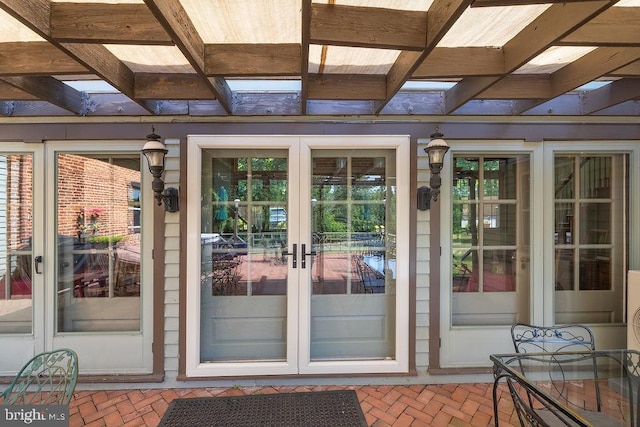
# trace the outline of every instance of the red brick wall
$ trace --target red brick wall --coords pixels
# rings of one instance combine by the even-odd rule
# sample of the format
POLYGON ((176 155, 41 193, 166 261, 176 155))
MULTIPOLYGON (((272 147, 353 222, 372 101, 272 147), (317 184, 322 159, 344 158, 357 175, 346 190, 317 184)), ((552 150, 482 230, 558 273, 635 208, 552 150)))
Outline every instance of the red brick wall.
POLYGON ((106 161, 70 154, 63 154, 58 157, 57 177, 58 185, 58 234, 76 237, 84 223, 86 236, 127 236, 132 232, 129 227, 133 225, 133 214, 129 204, 129 198, 132 182, 140 183, 140 171, 134 170, 111 164, 106 161), (91 215, 97 215, 97 230, 91 227, 91 215))

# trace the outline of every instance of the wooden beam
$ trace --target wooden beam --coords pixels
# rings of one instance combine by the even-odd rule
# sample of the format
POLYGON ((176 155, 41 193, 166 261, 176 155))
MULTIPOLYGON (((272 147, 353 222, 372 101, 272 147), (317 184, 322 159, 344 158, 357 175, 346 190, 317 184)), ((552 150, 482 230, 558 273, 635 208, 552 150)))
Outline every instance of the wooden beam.
MULTIPOLYGON (((609 74, 610 71, 620 68, 630 63, 640 59, 640 48, 600 47, 557 71, 551 74, 550 78, 551 84, 551 89, 550 98, 556 97, 594 80, 603 75, 609 74)), ((524 105, 515 112, 520 114, 537 106, 546 102, 547 98, 524 105)))
POLYGON ((427 12, 410 11, 368 7, 360 7, 329 4, 312 3, 311 8, 310 37, 310 43, 315 44, 405 50, 424 50, 426 41, 425 37, 427 22, 427 12))
POLYGON ((635 62, 611 72, 609 75, 615 77, 640 77, 640 61, 635 61, 635 62))
POLYGON ((412 79, 445 78, 451 78, 473 76, 500 75, 504 74, 504 52, 502 48, 471 47, 450 48, 440 47, 436 47, 431 52, 417 68, 412 75, 412 79))
POLYGON ((87 74, 89 71, 64 52, 50 43, 42 41, 43 42, 12 42, 0 43, 0 75, 38 75, 61 74, 87 74))
POLYGON ((599 0, 475 0, 471 5, 471 7, 488 7, 505 6, 528 5, 542 4, 559 3, 582 2, 595 1, 599 0))
POLYGON ((548 99, 551 95, 551 83, 549 75, 524 75, 517 74, 513 75, 509 75, 479 94, 476 98, 483 99, 548 99))
POLYGON ((301 64, 301 46, 297 44, 206 44, 205 49, 205 72, 207 76, 253 76, 257 75, 264 76, 299 76, 301 64))
POLYGON ((567 65, 559 70, 551 74, 552 91, 551 96, 555 97, 563 93, 574 89, 607 74, 612 71, 625 66, 639 59, 640 59, 640 47, 634 48, 608 47, 600 47, 567 65))
POLYGON ((584 114, 590 114, 613 106, 627 101, 640 98, 640 78, 627 78, 612 82, 600 88, 585 93, 583 105, 584 109, 584 114))
POLYGON ((307 115, 307 105, 309 89, 308 79, 309 73, 309 52, 311 25, 311 10, 312 0, 302 0, 301 21, 301 28, 302 32, 301 37, 302 42, 301 49, 301 62, 300 71, 301 81, 300 104, 301 113, 307 115))
POLYGON ((44 38, 50 37, 50 9, 51 5, 49 0, 0 0, 0 8, 1 8, 22 23, 30 23, 28 26, 39 35, 44 38))
MULTIPOLYGON (((504 46, 505 60, 505 73, 511 73, 551 46, 556 41, 561 39, 587 21, 613 4, 611 1, 593 1, 589 2, 554 4, 527 26, 504 46)), ((446 93, 446 114, 452 112, 494 84, 503 77, 475 77, 465 78, 446 93)))
POLYGON ((70 3, 51 2, 51 38, 61 42, 78 42, 83 43, 173 45, 173 41, 155 18, 146 5, 142 4, 70 3))
POLYGON ((627 45, 636 46, 640 46, 640 7, 611 7, 563 38, 558 44, 563 45, 571 45, 582 46, 586 45, 597 46, 622 46, 627 45))
POLYGON ((152 73, 137 73, 135 76, 135 98, 142 99, 169 100, 201 100, 211 99, 212 95, 201 77, 195 73, 189 74, 168 73, 164 74, 152 73))
POLYGON ((403 51, 400 54, 387 75, 387 87, 385 100, 376 102, 375 109, 375 113, 379 114, 387 103, 392 99, 402 86, 413 74, 418 67, 424 60, 469 5, 472 0, 434 0, 427 13, 427 24, 425 49, 421 52, 403 51))
POLYGON ((205 50, 204 43, 186 12, 182 6, 179 0, 144 0, 146 4, 157 19, 162 25, 186 58, 196 71, 204 80, 212 93, 227 112, 232 114, 233 96, 231 90, 225 80, 219 77, 207 78, 205 71, 205 50))
POLYGON ((24 92, 31 94, 39 99, 50 103, 77 114, 83 114, 83 101, 81 92, 80 92, 52 77, 46 76, 18 76, 14 77, 3 77, 2 80, 24 92))
MULTIPOLYGON (((69 55, 92 72, 99 76, 121 92, 135 101, 133 88, 134 84, 133 72, 129 68, 102 45, 74 43, 59 43, 51 38, 49 32, 49 7, 43 7, 42 0, 2 0, 0 6, 13 15, 21 13, 26 8, 30 10, 23 15, 18 15, 17 19, 23 24, 69 55)), ((143 99, 139 104, 148 110, 149 106, 143 99)), ((151 108, 150 112, 155 111, 151 108)))
POLYGON ((4 81, 0 80, 0 100, 12 101, 23 100, 34 100, 38 99, 37 97, 20 89, 19 88, 4 81))
POLYGON ((134 83, 134 73, 121 61, 116 57, 105 47, 101 45, 76 43, 61 43, 60 46, 78 61, 90 69, 125 95, 135 100, 134 83))
POLYGON ((362 100, 385 99, 386 93, 386 77, 383 75, 322 75, 314 74, 309 76, 309 99, 313 99, 320 100, 324 99, 349 100, 362 100))

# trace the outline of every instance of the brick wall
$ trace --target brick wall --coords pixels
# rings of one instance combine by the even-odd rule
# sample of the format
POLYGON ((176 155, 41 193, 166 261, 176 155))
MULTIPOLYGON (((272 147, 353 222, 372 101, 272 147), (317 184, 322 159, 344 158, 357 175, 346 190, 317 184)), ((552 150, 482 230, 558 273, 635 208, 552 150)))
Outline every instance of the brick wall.
POLYGON ((133 223, 133 213, 129 205, 129 198, 132 190, 131 183, 140 183, 140 172, 113 164, 97 159, 71 154, 61 154, 58 158, 57 170, 58 194, 58 234, 68 236, 77 237, 84 227, 84 232, 87 237, 94 236, 126 236, 130 234, 133 223))

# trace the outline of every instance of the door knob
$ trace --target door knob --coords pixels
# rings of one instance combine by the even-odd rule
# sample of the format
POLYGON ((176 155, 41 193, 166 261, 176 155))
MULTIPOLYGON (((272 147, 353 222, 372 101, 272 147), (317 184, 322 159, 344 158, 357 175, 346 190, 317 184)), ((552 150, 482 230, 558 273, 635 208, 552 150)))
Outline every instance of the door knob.
POLYGON ((35 268, 35 273, 38 274, 42 274, 42 273, 39 268, 40 265, 43 261, 43 257, 41 256, 36 256, 35 258, 34 256, 35 268))
POLYGON ((316 252, 312 250, 311 252, 307 253, 306 252, 306 244, 302 244, 302 260, 301 267, 302 269, 306 268, 306 257, 309 256, 315 256, 316 254, 316 252))
POLYGON ((292 252, 282 252, 282 256, 292 256, 292 266, 293 268, 297 268, 297 244, 293 244, 292 247, 292 252))

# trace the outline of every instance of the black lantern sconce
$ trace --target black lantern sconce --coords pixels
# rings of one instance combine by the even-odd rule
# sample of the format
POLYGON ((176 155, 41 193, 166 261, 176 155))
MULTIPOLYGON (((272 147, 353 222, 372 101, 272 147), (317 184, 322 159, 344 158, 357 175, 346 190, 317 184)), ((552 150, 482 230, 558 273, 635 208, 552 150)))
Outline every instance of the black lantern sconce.
POLYGON ((162 176, 165 170, 165 157, 168 152, 165 146, 160 140, 160 136, 156 134, 152 128, 152 133, 147 136, 147 141, 142 149, 142 153, 147 159, 149 170, 153 177, 152 186, 158 206, 164 203, 165 211, 170 212, 175 212, 179 211, 179 194, 177 189, 172 187, 166 188, 162 176))
POLYGON ((429 160, 429 167, 431 172, 430 187, 425 186, 418 188, 417 201, 417 206, 419 210, 426 210, 430 209, 431 200, 436 201, 440 192, 441 182, 440 172, 441 172, 445 155, 450 148, 443 138, 443 134, 436 131, 437 132, 431 135, 431 140, 424 149, 428 156, 429 160))

